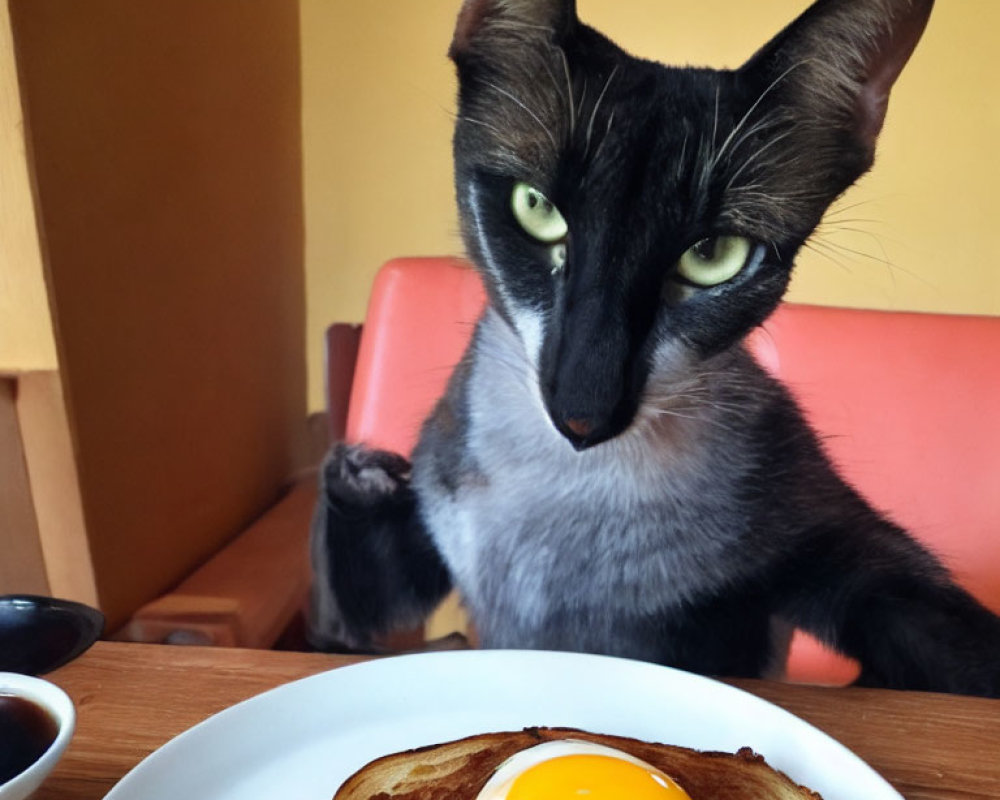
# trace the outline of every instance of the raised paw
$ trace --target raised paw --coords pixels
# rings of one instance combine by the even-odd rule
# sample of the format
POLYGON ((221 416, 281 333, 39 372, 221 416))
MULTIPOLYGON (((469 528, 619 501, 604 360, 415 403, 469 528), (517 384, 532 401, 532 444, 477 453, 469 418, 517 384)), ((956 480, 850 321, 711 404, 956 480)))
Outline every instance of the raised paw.
POLYGON ((398 587, 392 580, 404 574, 411 563, 404 563, 408 536, 415 536, 410 520, 414 517, 415 499, 409 484, 410 462, 395 453, 338 443, 327 454, 320 473, 320 497, 312 522, 310 547, 313 575, 306 636, 314 648, 326 651, 375 652, 374 635, 391 628, 396 618, 409 619, 414 593, 410 586, 398 587))
POLYGON ((368 509, 389 500, 408 489, 411 465, 406 459, 395 453, 353 445, 338 443, 329 451, 322 468, 322 488, 325 498, 343 511, 368 509))

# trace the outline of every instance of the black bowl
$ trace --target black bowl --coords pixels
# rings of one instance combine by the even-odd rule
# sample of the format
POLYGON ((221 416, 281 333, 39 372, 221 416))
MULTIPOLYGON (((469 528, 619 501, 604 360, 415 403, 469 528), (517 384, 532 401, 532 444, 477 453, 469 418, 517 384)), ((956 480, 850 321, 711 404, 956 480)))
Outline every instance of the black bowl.
POLYGON ((87 650, 102 634, 105 620, 101 612, 84 604, 49 597, 29 595, 0 595, 0 671, 34 675, 45 674, 67 663, 87 650))

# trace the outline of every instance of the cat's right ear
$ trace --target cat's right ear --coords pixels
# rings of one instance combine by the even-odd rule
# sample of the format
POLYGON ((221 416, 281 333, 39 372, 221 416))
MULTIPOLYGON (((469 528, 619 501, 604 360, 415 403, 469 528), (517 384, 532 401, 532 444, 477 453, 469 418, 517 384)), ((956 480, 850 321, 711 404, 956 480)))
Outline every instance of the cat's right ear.
POLYGON ((928 22, 935 0, 816 0, 804 13, 758 53, 744 68, 744 72, 761 74, 769 90, 777 88, 779 94, 788 89, 798 106, 816 121, 823 121, 842 128, 855 142, 870 161, 885 118, 890 90, 913 52, 928 22))
POLYGON ((465 0, 460 11, 449 54, 453 61, 459 63, 480 45, 497 36, 508 37, 513 33, 533 37, 541 36, 557 44, 571 33, 577 24, 576 0, 465 0))

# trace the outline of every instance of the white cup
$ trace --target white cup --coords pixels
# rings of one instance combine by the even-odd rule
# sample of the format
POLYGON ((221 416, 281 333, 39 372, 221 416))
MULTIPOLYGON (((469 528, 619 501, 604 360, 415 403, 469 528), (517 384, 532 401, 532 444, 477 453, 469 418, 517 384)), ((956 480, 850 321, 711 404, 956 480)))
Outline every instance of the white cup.
POLYGON ((71 700, 62 689, 46 680, 14 673, 0 672, 0 695, 8 695, 24 699, 44 709, 56 724, 56 737, 42 756, 26 769, 0 786, 0 800, 25 800, 36 790, 62 756, 73 734, 75 726, 75 710, 71 700))

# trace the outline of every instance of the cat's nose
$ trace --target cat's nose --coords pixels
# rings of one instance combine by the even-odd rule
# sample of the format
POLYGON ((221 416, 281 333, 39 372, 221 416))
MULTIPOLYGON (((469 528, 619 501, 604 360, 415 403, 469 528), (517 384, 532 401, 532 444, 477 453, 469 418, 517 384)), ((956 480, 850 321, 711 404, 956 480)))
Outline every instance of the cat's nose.
POLYGON ((562 418, 557 425, 561 434, 578 450, 582 450, 591 445, 590 438, 598 426, 596 422, 591 419, 582 417, 562 418))
POLYGON ((591 435, 596 427, 592 420, 584 418, 572 418, 565 420, 566 427, 575 435, 583 440, 591 435))

